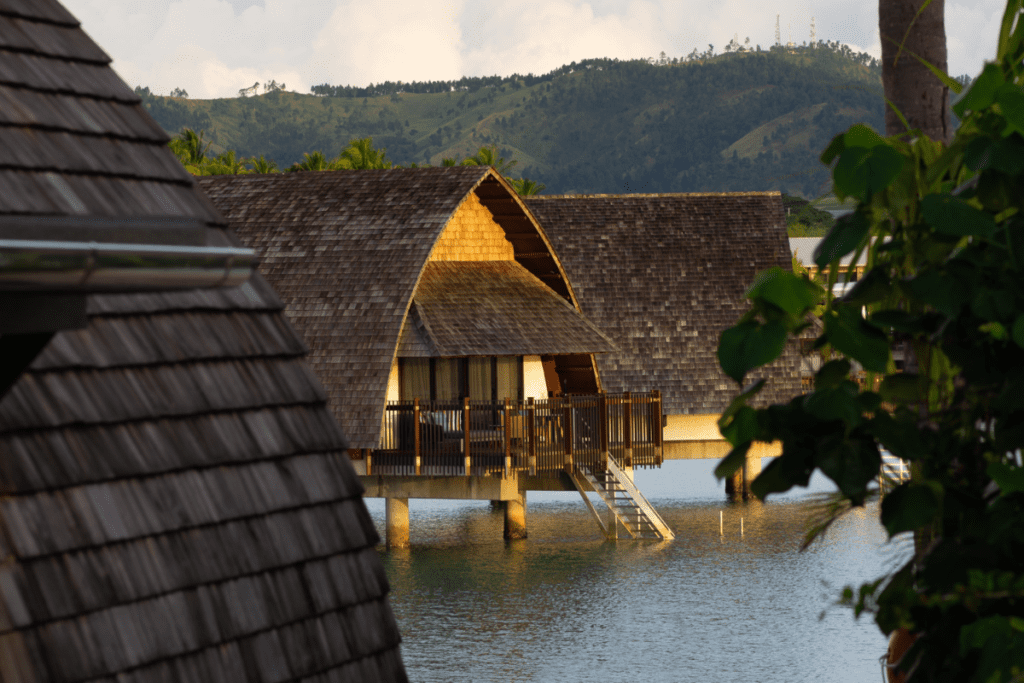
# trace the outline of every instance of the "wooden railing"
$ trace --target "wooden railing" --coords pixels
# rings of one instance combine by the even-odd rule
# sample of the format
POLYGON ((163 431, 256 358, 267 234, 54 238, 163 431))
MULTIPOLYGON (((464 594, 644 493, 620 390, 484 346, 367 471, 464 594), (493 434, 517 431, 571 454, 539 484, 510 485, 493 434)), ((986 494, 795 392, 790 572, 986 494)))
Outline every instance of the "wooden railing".
POLYGON ((521 402, 435 401, 389 402, 385 408, 380 447, 369 455, 367 474, 450 476, 508 476, 514 473, 536 476, 555 476, 582 463, 594 470, 606 470, 608 456, 624 467, 656 467, 662 464, 662 410, 660 394, 656 391, 643 394, 613 394, 579 395, 521 402))

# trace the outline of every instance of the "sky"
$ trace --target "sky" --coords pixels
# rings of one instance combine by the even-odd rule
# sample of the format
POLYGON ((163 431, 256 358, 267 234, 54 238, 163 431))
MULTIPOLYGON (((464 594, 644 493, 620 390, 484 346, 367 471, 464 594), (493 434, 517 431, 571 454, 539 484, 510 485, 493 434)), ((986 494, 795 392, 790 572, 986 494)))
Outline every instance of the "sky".
MULTIPOLYGON (((364 86, 385 81, 448 80, 469 76, 545 73, 569 62, 602 57, 625 59, 656 57, 663 51, 672 58, 713 45, 718 53, 733 37, 766 47, 774 43, 777 15, 783 43, 808 41, 813 17, 817 39, 843 42, 858 51, 880 56, 876 3, 845 0, 688 0, 490 0, 486 2, 457 0, 61 0, 113 59, 115 69, 130 86, 147 86, 160 95, 181 87, 193 98, 235 97, 241 88, 273 80, 303 94, 316 84, 364 86)), ((945 0, 949 73, 976 75, 994 52, 1004 0, 945 0)))

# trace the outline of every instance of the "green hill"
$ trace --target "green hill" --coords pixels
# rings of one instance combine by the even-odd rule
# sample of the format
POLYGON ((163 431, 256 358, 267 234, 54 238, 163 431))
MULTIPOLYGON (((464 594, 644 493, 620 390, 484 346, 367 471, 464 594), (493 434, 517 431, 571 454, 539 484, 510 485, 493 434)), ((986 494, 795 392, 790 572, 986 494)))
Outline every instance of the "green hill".
POLYGON ((318 86, 308 95, 284 92, 217 100, 195 100, 144 95, 144 105, 164 128, 174 134, 184 126, 205 130, 215 152, 230 148, 245 156, 264 154, 284 168, 314 149, 333 157, 350 139, 371 136, 395 163, 439 163, 443 157, 467 157, 483 145, 496 145, 504 156, 520 160, 515 172, 546 184, 548 193, 583 192, 591 193, 756 190, 777 189, 809 198, 826 192, 829 175, 817 158, 834 134, 861 120, 882 131, 884 124, 879 68, 868 57, 821 44, 815 49, 804 47, 732 53, 673 64, 597 59, 569 65, 545 75, 465 79, 451 83, 413 84, 387 83, 365 88, 318 86))

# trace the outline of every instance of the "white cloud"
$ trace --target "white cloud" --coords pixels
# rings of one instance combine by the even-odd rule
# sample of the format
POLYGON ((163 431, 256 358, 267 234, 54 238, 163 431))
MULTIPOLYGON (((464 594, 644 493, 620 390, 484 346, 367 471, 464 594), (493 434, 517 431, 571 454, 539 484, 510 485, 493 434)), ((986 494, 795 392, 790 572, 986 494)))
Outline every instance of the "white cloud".
MULTIPOLYGON (((878 56, 877 3, 851 3, 846 0, 784 0, 772 6, 753 0, 498 0, 482 3, 460 0, 126 0, 63 0, 97 42, 115 59, 115 67, 131 85, 147 85, 160 94, 182 86, 194 97, 230 97, 255 81, 276 80, 301 93, 318 83, 365 85, 371 82, 452 79, 462 76, 545 72, 566 63, 592 57, 632 58, 654 56, 663 50, 673 57, 714 44, 718 52, 734 35, 766 47, 774 42, 776 14, 780 15, 781 38, 799 43, 809 39, 810 19, 815 17, 818 39, 836 40, 878 56)), ((984 60, 992 57, 1003 0, 947 1, 946 18, 950 73, 978 73, 984 60)))

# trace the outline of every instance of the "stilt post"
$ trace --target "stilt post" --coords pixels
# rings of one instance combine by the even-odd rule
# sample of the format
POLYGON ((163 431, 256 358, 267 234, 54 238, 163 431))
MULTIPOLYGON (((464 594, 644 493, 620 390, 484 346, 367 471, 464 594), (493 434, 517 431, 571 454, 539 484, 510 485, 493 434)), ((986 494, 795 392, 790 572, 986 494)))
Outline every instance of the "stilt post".
POLYGON ((529 472, 531 476, 536 476, 537 471, 536 452, 536 410, 533 397, 529 397, 527 403, 528 441, 528 462, 529 472))
POLYGON ((471 444, 470 439, 471 435, 470 422, 470 400, 465 396, 463 408, 463 430, 464 458, 465 476, 471 476, 471 444))
POLYGON ((515 540, 527 538, 526 514, 526 491, 521 491, 517 499, 509 500, 504 501, 504 538, 507 540, 515 540))
POLYGON ((507 396, 504 400, 503 430, 504 434, 504 451, 505 455, 504 470, 504 476, 509 477, 512 468, 511 459, 511 429, 512 425, 510 419, 511 414, 510 409, 510 400, 507 396))
POLYGON ((386 498, 386 547, 391 548, 405 548, 409 546, 409 521, 408 498, 386 498))
POLYGON ((414 459, 415 475, 418 476, 421 474, 421 436, 420 413, 420 400, 418 397, 414 399, 413 410, 414 436, 414 459))

